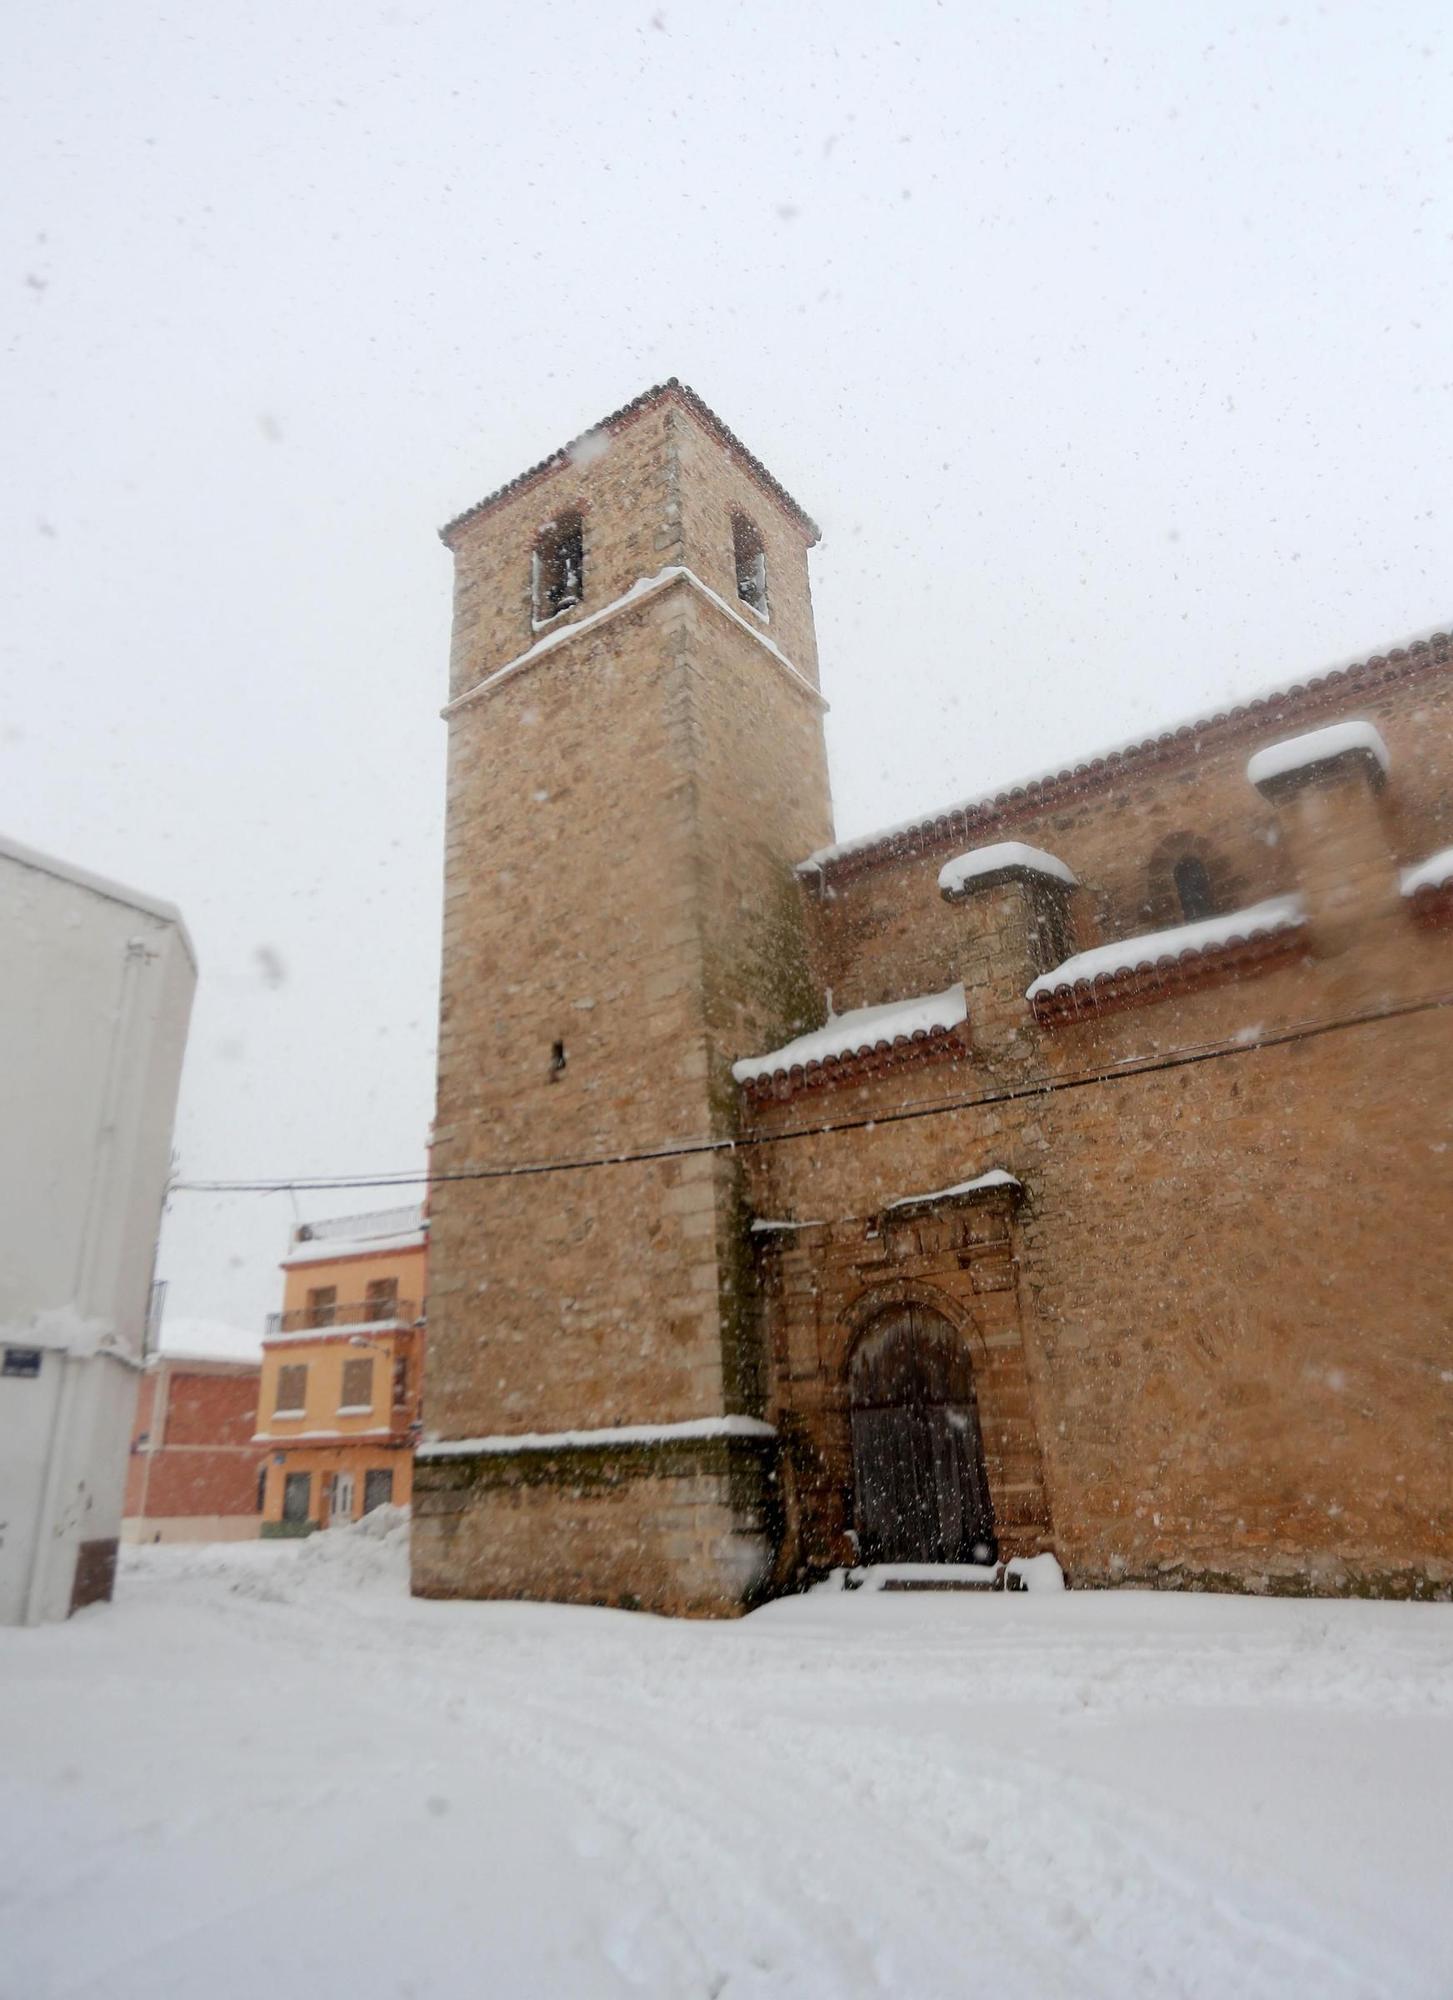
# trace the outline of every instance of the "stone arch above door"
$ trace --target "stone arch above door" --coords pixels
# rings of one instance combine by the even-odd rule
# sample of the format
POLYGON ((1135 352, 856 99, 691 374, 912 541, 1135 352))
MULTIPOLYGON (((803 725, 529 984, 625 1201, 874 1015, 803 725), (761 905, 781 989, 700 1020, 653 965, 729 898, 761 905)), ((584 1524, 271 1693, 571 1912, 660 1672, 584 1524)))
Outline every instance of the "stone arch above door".
POLYGON ((972 1347, 976 1345, 980 1352, 986 1351, 983 1332, 975 1315, 964 1303, 932 1285, 913 1278, 894 1278, 870 1286, 843 1310, 840 1318, 847 1333, 845 1362, 849 1371, 859 1342, 875 1320, 891 1307, 912 1305, 943 1318, 972 1347))

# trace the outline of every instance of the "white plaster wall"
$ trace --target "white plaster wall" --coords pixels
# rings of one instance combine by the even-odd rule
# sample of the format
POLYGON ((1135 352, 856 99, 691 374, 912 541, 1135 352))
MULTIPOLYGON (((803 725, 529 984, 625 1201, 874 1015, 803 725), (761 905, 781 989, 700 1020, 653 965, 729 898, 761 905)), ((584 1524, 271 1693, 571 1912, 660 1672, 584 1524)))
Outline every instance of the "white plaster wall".
POLYGON ((0 1332, 0 1346, 43 1349, 39 1378, 0 1377, 0 1623, 66 1615, 80 1543, 116 1539, 152 1265, 169 1164, 172 1126, 196 972, 190 941, 175 909, 84 872, 0 840, 0 1332))

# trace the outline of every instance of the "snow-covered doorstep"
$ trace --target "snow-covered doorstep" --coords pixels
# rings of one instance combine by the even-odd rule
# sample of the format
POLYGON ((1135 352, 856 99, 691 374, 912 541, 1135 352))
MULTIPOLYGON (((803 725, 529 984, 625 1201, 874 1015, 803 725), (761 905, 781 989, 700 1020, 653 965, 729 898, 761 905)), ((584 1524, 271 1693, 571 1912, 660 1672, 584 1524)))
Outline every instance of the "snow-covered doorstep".
POLYGON ((547 633, 529 648, 450 700, 441 712, 445 717, 485 694, 569 640, 604 623, 678 581, 684 581, 747 633, 825 712, 828 706, 817 687, 762 630, 750 623, 685 565, 668 565, 652 575, 638 579, 630 589, 597 610, 547 633))
POLYGON ((1231 914, 1121 940, 1082 952, 1034 980, 1026 991, 1028 999, 1104 976, 1151 968, 1162 961, 1178 959, 1182 953, 1204 951, 1265 934, 1297 927, 1305 921, 1305 906, 1299 893, 1270 898, 1231 914))
POLYGON ((970 881, 1011 869, 1048 877, 1071 887, 1078 886, 1077 878, 1068 866, 1056 856, 1029 844, 1010 841, 975 849, 950 859, 940 870, 938 880, 940 891, 949 896, 964 889, 970 881))
POLYGON ((1385 744, 1379 732, 1371 722, 1359 719, 1343 721, 1266 746, 1251 755, 1246 767, 1246 777, 1252 785, 1259 787, 1291 772, 1306 769, 1352 753, 1361 753, 1371 757, 1385 775, 1390 766, 1385 744))
POLYGON ((636 1445, 683 1440, 736 1437, 775 1438, 775 1428, 764 1421, 739 1414, 664 1423, 606 1427, 550 1433, 503 1434, 454 1440, 430 1439, 416 1447, 416 1457, 435 1458, 636 1445))
POLYGON ((942 992, 830 1016, 826 1025, 764 1055, 734 1062, 732 1074, 739 1084, 764 1079, 797 1066, 872 1049, 878 1045, 959 1026, 967 1020, 967 1000, 962 982, 942 992))
POLYGON ((1453 884, 1453 845, 1435 853, 1419 863, 1402 870, 1400 876, 1401 895, 1411 897, 1424 889, 1435 889, 1453 884))

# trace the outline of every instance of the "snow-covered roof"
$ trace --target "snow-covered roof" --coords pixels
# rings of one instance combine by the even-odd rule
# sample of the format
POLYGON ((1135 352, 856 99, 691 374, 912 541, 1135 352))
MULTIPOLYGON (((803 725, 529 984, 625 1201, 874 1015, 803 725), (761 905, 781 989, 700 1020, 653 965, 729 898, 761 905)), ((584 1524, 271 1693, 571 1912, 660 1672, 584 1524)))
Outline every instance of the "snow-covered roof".
POLYGON ((824 1026, 760 1056, 734 1062, 732 1075, 740 1083, 762 1081, 807 1065, 858 1054, 951 1030, 967 1020, 966 990, 961 982, 942 992, 832 1015, 824 1026))
POLYGON ((410 1203, 389 1208, 301 1223, 293 1232, 294 1244, 331 1239, 355 1240, 402 1233, 423 1227, 425 1217, 422 1204, 410 1203))
POLYGON ((1371 722, 1357 718, 1333 724, 1262 748, 1249 757, 1245 773, 1250 783, 1260 789, 1296 772, 1311 769, 1350 755, 1368 757, 1384 775, 1389 767, 1388 753, 1381 734, 1371 722))
POLYGON ((332 1262, 367 1255, 392 1254, 424 1247, 429 1239, 426 1227, 395 1234, 353 1238, 338 1238, 307 1242, 296 1245, 282 1262, 283 1269, 313 1264, 332 1262))
POLYGON ((1414 671, 1453 664, 1453 635, 1439 630, 1410 644, 1342 666, 1141 740, 1113 747, 1068 766, 1049 769, 994 792, 978 795, 818 849, 797 866, 798 874, 811 875, 853 856, 881 858, 963 838, 980 826, 991 826, 1004 815, 1046 811, 1063 798, 1076 795, 1086 784, 1108 781, 1165 758, 1199 754, 1200 750, 1318 709, 1340 699, 1355 701, 1374 689, 1414 671))
POLYGON ((885 1205, 884 1212, 927 1204, 932 1202, 999 1188, 1020 1188, 1022 1184, 1017 1177, 996 1167, 970 1179, 942 1188, 927 1192, 900 1197, 885 1205))
POLYGON ((1419 863, 1402 870, 1400 877, 1401 894, 1405 897, 1411 897, 1423 890, 1439 889, 1453 884, 1453 847, 1447 847, 1435 853, 1419 863))
POLYGON ((1029 844, 1010 841, 978 848, 955 857, 941 868, 938 879, 939 890, 946 896, 953 896, 962 892, 970 882, 989 876, 1013 872, 1035 874, 1052 879, 1071 887, 1078 886, 1076 876, 1061 859, 1029 844))
POLYGON ((499 1434, 454 1440, 431 1439, 417 1446, 415 1456, 423 1458, 512 1454, 517 1452, 620 1447, 684 1440, 736 1437, 775 1437, 773 1425, 744 1415, 728 1415, 680 1421, 544 1433, 499 1434))
POLYGON ((1163 964, 1260 935, 1296 927, 1305 921, 1305 904, 1298 893, 1268 899, 1237 912, 1105 944, 1080 953, 1035 979, 1026 991, 1031 1002, 1036 996, 1163 964))
POLYGON ((194 967, 197 963, 195 949, 180 912, 174 904, 128 887, 96 872, 62 860, 0 834, 0 857, 67 882, 152 917, 174 927, 194 967))

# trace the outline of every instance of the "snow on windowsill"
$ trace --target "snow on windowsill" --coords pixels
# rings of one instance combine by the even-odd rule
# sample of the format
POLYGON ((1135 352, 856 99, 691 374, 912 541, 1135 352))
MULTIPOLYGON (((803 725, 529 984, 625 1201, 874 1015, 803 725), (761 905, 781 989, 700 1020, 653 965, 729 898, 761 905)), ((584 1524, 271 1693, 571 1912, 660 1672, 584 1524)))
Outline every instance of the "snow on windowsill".
POLYGON ((1246 777, 1251 784, 1259 788, 1291 773, 1327 763, 1350 754, 1362 754, 1370 757, 1384 776, 1389 768, 1389 758, 1384 741, 1374 725, 1366 720, 1350 720, 1325 727, 1268 746, 1252 754, 1246 766, 1246 777))
POLYGON ((584 600, 577 598, 562 606, 555 612, 543 618, 531 615, 531 629, 535 634, 547 631, 571 612, 579 609, 584 600))
POLYGON ((1448 847, 1435 853, 1419 863, 1402 870, 1400 874, 1400 888, 1403 897, 1412 897, 1421 890, 1442 888, 1453 884, 1453 847, 1448 847))
POLYGON ((506 1454, 521 1452, 626 1446, 681 1440, 739 1437, 776 1437, 775 1427, 763 1421, 738 1414, 661 1424, 649 1424, 546 1433, 504 1434, 455 1440, 430 1439, 416 1447, 416 1457, 427 1458, 506 1454))
POLYGON ((336 1413, 339 1417, 361 1415, 370 1415, 374 1412, 372 1403, 368 1405, 354 1406, 339 1406, 336 1413))
POLYGON ((1026 872, 1058 881, 1070 887, 1078 886, 1078 879, 1068 866, 1056 856, 1028 844, 1010 841, 979 848, 952 858, 939 872, 938 887, 944 895, 952 895, 961 891, 973 880, 1011 870, 1026 872))
POLYGON ((301 1419, 306 1416, 306 1409, 293 1409, 283 1410, 279 1409, 272 1413, 271 1421, 291 1421, 301 1419))
POLYGON ((827 1226, 825 1222, 820 1220, 806 1220, 800 1221, 754 1218, 750 1226, 750 1233, 792 1232, 812 1228, 827 1226))
POLYGON ((1305 921, 1305 906, 1299 893, 1274 897, 1237 912, 1096 947, 1076 955, 1034 980, 1026 991, 1028 999, 1107 976, 1130 973, 1179 959, 1185 953, 1199 953, 1260 935, 1297 927, 1305 921))
POLYGON ((765 1080, 779 1072, 836 1057, 865 1052, 878 1046, 959 1027, 967 1020, 967 1001, 962 982, 942 992, 830 1016, 826 1025, 760 1057, 742 1059, 732 1065, 732 1074, 739 1083, 765 1080))

